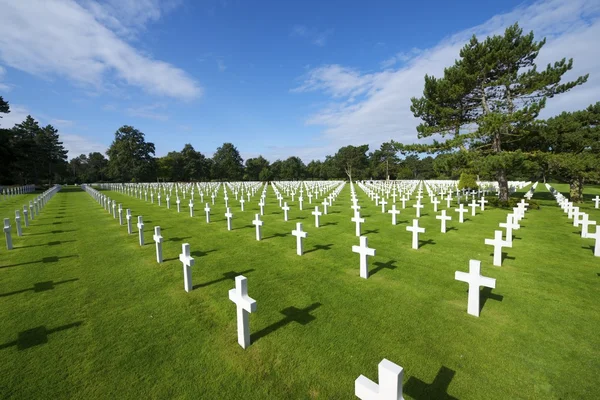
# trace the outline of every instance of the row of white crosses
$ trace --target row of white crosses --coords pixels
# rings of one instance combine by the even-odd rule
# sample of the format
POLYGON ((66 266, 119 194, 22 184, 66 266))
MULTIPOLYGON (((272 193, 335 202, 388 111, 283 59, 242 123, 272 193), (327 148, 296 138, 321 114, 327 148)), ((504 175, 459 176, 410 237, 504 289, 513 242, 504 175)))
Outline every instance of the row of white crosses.
MULTIPOLYGON (((30 221, 28 220, 34 220, 36 216, 38 216, 42 209, 55 194, 61 189, 61 185, 56 185, 35 197, 35 199, 29 202, 29 211, 27 205, 23 206, 23 212, 25 227, 29 227, 30 221)), ((4 218, 3 225, 3 230, 5 237, 6 246, 7 250, 13 250, 12 229, 9 218, 4 218)), ((23 236, 23 228, 21 222, 20 210, 15 210, 15 223, 17 235, 19 237, 23 236)), ((31 185, 27 185, 20 188, 29 190, 31 185)))
POLYGON ((0 187, 0 200, 7 200, 12 197, 15 196, 29 193, 33 193, 35 190, 35 185, 31 184, 27 185, 18 186, 4 187, 0 187))
MULTIPOLYGON (((566 214, 568 218, 573 220, 573 226, 577 227, 581 226, 581 238, 591 239, 595 240, 594 249, 594 256, 600 257, 600 224, 596 225, 596 221, 589 220, 589 214, 583 212, 558 191, 548 184, 545 185, 554 197, 557 203, 566 214), (590 228, 595 226, 595 232, 590 232, 590 228)), ((600 203, 600 196, 596 196, 593 200, 595 204, 596 209, 600 203)))

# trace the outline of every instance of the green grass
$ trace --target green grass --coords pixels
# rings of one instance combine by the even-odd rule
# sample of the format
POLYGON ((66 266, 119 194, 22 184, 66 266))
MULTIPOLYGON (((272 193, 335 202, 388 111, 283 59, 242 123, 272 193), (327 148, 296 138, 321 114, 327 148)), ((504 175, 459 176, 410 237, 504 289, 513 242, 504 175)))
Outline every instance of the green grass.
MULTIPOLYGON (((415 213, 411 206, 401 212, 397 226, 357 188, 363 215, 367 218, 362 230, 378 253, 368 261, 372 276, 367 280, 360 279, 358 257, 350 248, 358 243, 351 218, 348 184, 317 229, 307 201, 303 212, 291 201, 290 222, 285 222, 270 187, 264 216, 263 241, 257 243, 251 222, 258 209, 256 195, 243 213, 233 199, 234 231, 227 231, 221 194, 208 226, 198 198, 195 219, 189 217, 186 199, 178 215, 173 199, 171 210, 115 192, 105 192, 135 215, 144 215, 146 245, 140 249, 135 232, 132 236, 87 194, 76 188, 66 188, 54 197, 22 238, 15 238, 15 251, 0 250, 0 398, 163 399, 353 399, 354 381, 361 373, 376 381, 378 363, 385 357, 405 368, 405 398, 504 399, 508 398, 595 399, 600 397, 597 381, 600 371, 599 259, 592 256, 591 240, 581 238, 540 182, 534 199, 540 199, 541 209, 528 212, 501 268, 492 266, 491 246, 484 245, 508 211, 491 208, 459 225, 456 212, 447 226, 456 228, 442 235, 431 205, 427 204, 419 223, 427 229, 421 240, 430 241, 418 250, 411 250, 411 234, 404 229, 415 213), (235 308, 227 294, 239 272, 248 277, 249 295, 257 300, 258 311, 250 316, 253 344, 245 351, 237 345, 235 308), (454 280, 454 270, 468 271, 469 258, 482 260, 482 274, 498 279, 496 289, 482 294, 484 304, 480 319, 467 315, 467 285, 454 280), (183 289, 182 265, 177 259, 183 242, 189 242, 196 261, 193 271, 194 290, 187 294, 183 289), (157 265, 151 236, 155 224, 162 227, 165 263, 157 265), (300 221, 308 233, 303 257, 295 255, 295 238, 289 234, 300 221)), ((586 211, 600 223, 600 211, 587 204, 586 211)), ((588 187, 585 194, 600 194, 599 187, 588 187)))

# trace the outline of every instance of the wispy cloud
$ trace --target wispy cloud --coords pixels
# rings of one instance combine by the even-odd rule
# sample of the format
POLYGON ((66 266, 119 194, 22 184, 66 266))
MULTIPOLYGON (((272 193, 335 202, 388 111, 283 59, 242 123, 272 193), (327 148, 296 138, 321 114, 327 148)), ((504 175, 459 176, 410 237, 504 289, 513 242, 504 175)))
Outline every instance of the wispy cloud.
POLYGON ((52 119, 48 122, 52 125, 57 128, 62 128, 71 127, 75 125, 75 122, 70 120, 60 119, 52 119))
POLYGON ((312 44, 322 47, 326 45, 328 38, 334 33, 333 29, 321 30, 303 25, 298 24, 293 26, 290 35, 294 37, 306 38, 306 39, 310 40, 312 44))
POLYGON ((199 97, 202 93, 202 89, 196 80, 180 69, 166 62, 151 58, 128 43, 123 37, 131 37, 149 22, 158 20, 164 11, 177 3, 172 1, 162 2, 158 0, 129 1, 111 0, 101 4, 86 0, 79 3, 73 0, 34 0, 22 1, 0 0, 0 59, 4 64, 43 78, 64 77, 79 85, 100 89, 114 85, 128 85, 138 87, 151 94, 187 100, 199 97))
POLYGON ((17 104, 10 104, 10 112, 7 114, 0 114, 0 127, 8 129, 13 127, 15 124, 19 124, 25 120, 25 118, 30 114, 29 110, 25 106, 17 104))
POLYGON ((218 58, 220 59, 217 59, 217 65, 220 72, 224 72, 227 68, 227 67, 222 59, 218 58))
POLYGON ((537 62, 540 67, 565 57, 574 59, 574 68, 563 78, 567 80, 590 72, 589 83, 549 100, 543 116, 547 117, 565 110, 581 109, 598 100, 600 89, 600 53, 597 46, 597 39, 600 35, 600 2, 593 0, 550 0, 518 7, 508 13, 495 16, 482 24, 443 39, 432 48, 396 54, 382 65, 382 70, 375 72, 363 72, 351 66, 335 65, 326 65, 314 68, 303 77, 303 81, 293 92, 318 91, 329 100, 328 104, 306 119, 306 124, 324 126, 319 145, 305 150, 313 156, 322 157, 333 152, 342 145, 353 144, 370 144, 372 148, 391 139, 406 143, 417 143, 416 128, 419 122, 410 111, 410 97, 422 95, 425 74, 442 76, 444 67, 451 66, 458 55, 460 49, 474 33, 480 38, 490 35, 502 33, 506 27, 518 21, 525 31, 533 30, 538 40, 545 36, 548 42, 540 53, 537 62), (404 64, 395 68, 389 68, 399 62, 404 64))
POLYGON ((82 154, 88 154, 92 152, 98 152, 105 154, 108 146, 97 142, 93 139, 81 135, 75 134, 61 133, 60 138, 62 141, 65 148, 68 152, 69 159, 76 157, 82 154))
POLYGON ((6 69, 1 66, 0 67, 0 90, 3 91, 7 92, 10 91, 11 87, 7 84, 2 82, 3 81, 6 74, 6 69))
POLYGON ((169 119, 169 116, 164 112, 167 108, 165 104, 161 103, 156 103, 154 104, 147 105, 136 107, 130 107, 125 110, 128 115, 134 117, 138 117, 151 119, 159 121, 165 121, 169 119))

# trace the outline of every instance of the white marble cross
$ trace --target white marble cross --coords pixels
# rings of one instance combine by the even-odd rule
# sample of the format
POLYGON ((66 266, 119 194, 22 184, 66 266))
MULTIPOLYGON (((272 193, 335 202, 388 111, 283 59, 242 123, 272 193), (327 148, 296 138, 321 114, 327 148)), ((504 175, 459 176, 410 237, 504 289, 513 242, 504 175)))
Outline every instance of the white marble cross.
POLYGON ((231 212, 229 207, 227 207, 226 212, 225 214, 224 214, 227 219, 227 228, 230 232, 232 229, 232 221, 233 215, 231 212))
POLYGON ((480 274, 481 264, 480 260, 470 260, 469 265, 469 273, 458 271, 455 272, 455 280, 466 282, 469 286, 468 293, 468 306, 467 310, 468 314, 479 317, 480 313, 480 292, 479 288, 482 286, 491 288, 495 288, 496 280, 493 278, 485 277, 480 274))
POLYGON ((452 218, 451 216, 447 215, 446 214, 446 210, 442 210, 440 215, 437 215, 436 218, 437 219, 441 220, 441 233, 446 233, 446 221, 450 221, 452 218))
POLYGON ((417 200, 416 204, 413 205, 414 208, 416 208, 416 217, 419 218, 420 218, 420 211, 423 207, 424 209, 424 205, 420 204, 420 200, 421 199, 417 200))
POLYGON ((463 223, 464 221, 464 213, 466 213, 468 211, 465 207, 464 209, 464 205, 461 203, 459 208, 454 211, 459 213, 459 223, 463 223))
POLYGON ((180 205, 181 201, 178 195, 176 199, 177 209, 178 214, 180 211, 180 205))
POLYGON ((396 209, 396 205, 394 204, 392 204, 392 208, 389 210, 388 211, 389 214, 392 214, 392 225, 396 225, 397 223, 397 215, 401 214, 400 213, 400 210, 396 209))
POLYGON ((431 202, 434 206, 434 212, 438 213, 438 204, 440 204, 440 201, 436 198, 438 197, 434 197, 432 201, 431 202))
POLYGON ((119 223, 122 227, 123 223, 123 213, 122 204, 119 204, 118 207, 119 223))
POLYGON ((484 211, 485 209, 485 204, 489 202, 490 201, 485 200, 485 198, 486 197, 482 196, 479 201, 481 209, 481 211, 484 211))
POLYGON ((13 248, 11 230, 10 219, 5 217, 4 221, 4 225, 3 230, 5 234, 6 246, 8 250, 12 250, 13 248))
POLYGON ((589 233, 588 231, 587 238, 590 239, 594 239, 595 241, 594 252, 594 256, 599 257, 600 257, 600 225, 596 225, 596 228, 595 233, 589 233))
POLYGON ((316 206, 314 211, 311 214, 315 216, 315 227, 319 228, 319 223, 320 217, 322 214, 319 210, 318 206, 316 206))
POLYGON ((209 223, 210 223, 210 212, 211 210, 208 203, 204 203, 206 204, 204 209, 206 216, 206 222, 209 223))
POLYGON ((264 208, 265 204, 263 199, 261 199, 258 204, 260 208, 260 215, 263 216, 264 214, 264 208))
POLYGON ((387 202, 386 202, 384 198, 380 201, 380 202, 382 213, 385 213, 386 211, 385 206, 389 203, 387 202))
POLYGON ((406 202, 408 199, 403 195, 400 200, 402 203, 402 207, 404 210, 406 206, 406 202))
POLYGON ((299 204, 299 209, 302 210, 303 210, 303 196, 299 196, 298 200, 299 204))
POLYGON ((352 245, 352 251, 360 255, 360 277, 367 279, 369 275, 368 267, 367 262, 367 256, 375 256, 376 250, 368 247, 368 240, 366 236, 360 236, 359 241, 360 239, 360 246, 352 245))
POLYGON ((446 196, 447 208, 450 208, 451 204, 452 198, 450 194, 449 194, 446 196))
POLYGON ((499 227, 507 229, 506 230, 506 240, 507 242, 512 244, 512 242, 513 234, 512 236, 513 229, 517 229, 521 226, 514 220, 514 215, 512 214, 507 214, 507 219, 505 223, 499 223, 499 227))
POLYGON ((191 217, 195 216, 194 215, 194 204, 192 199, 190 198, 189 204, 190 216, 191 217))
POLYGON ((479 205, 475 199, 473 197, 472 201, 469 206, 472 208, 471 212, 471 216, 476 216, 476 210, 479 206, 479 205))
POLYGON ((256 227, 256 240, 259 241, 262 239, 262 235, 261 228, 263 224, 263 221, 260 220, 260 216, 259 214, 255 214, 255 220, 252 221, 252 222, 256 227))
POLYGON ((144 225, 142 216, 138 216, 138 221, 137 225, 139 238, 139 242, 140 246, 144 246, 144 235, 143 233, 144 225))
POLYGON ((182 246, 182 252, 179 256, 179 260, 183 263, 184 285, 185 292, 189 292, 193 289, 192 282, 192 273, 191 268, 195 262, 194 258, 191 257, 190 252, 190 247, 189 243, 183 243, 182 246))
POLYGON ((326 215, 327 215, 328 211, 328 207, 330 204, 326 198, 322 203, 322 204, 324 208, 323 214, 326 215))
POLYGON ((417 219, 413 219, 413 224, 412 226, 408 226, 407 225, 406 230, 412 232, 412 248, 414 249, 418 249, 419 245, 419 233, 425 233, 425 228, 421 227, 419 227, 419 220, 417 219))
POLYGON ((590 221, 589 219, 589 215, 585 212, 580 222, 581 228, 581 238, 587 238, 589 227, 591 225, 595 225, 597 221, 590 221))
POLYGON ((288 202, 284 202, 284 207, 283 205, 282 209, 284 212, 284 221, 288 221, 288 212, 290 209, 290 208, 287 203, 288 202))
POLYGON ((161 234, 161 231, 160 226, 156 226, 155 228, 154 226, 154 233, 153 238, 155 242, 156 248, 156 253, 157 263, 162 263, 163 261, 162 249, 163 237, 161 234))
POLYGON ((501 266, 502 262, 502 247, 512 247, 512 242, 504 241, 502 238, 504 232, 500 230, 496 230, 494 239, 485 239, 485 244, 490 245, 494 247, 493 260, 493 266, 501 266))
POLYGON ((132 223, 131 219, 132 219, 131 211, 132 210, 128 209, 126 211, 126 217, 128 230, 128 234, 132 234, 132 223))
POLYGON ((292 233, 293 236, 296 236, 297 240, 297 255, 300 255, 299 256, 303 255, 303 243, 302 239, 307 237, 307 232, 302 231, 302 223, 298 222, 297 224, 296 222, 296 230, 293 230, 292 233))
POLYGON ((229 290, 229 299, 236 304, 237 310, 237 320, 238 342, 241 347, 246 349, 250 344, 249 313, 255 312, 257 308, 256 301, 248 296, 247 283, 247 278, 241 275, 240 275, 235 278, 236 288, 229 290))
POLYGON ((600 206, 600 196, 597 195, 593 200, 595 204, 595 208, 598 209, 600 206))
POLYGON ((28 214, 29 214, 26 204, 23 208, 23 212, 25 224, 25 227, 29 227, 29 219, 28 214))
POLYGON ((355 381, 355 396, 362 400, 403 400, 402 386, 403 378, 403 368, 392 362, 384 358, 378 365, 378 374, 379 384, 372 381, 363 375, 360 375, 355 381))
POLYGON ((22 236, 21 219, 19 210, 15 210, 15 222, 17 233, 18 237, 22 236))
POLYGON ((243 197, 240 199, 241 211, 244 211, 244 206, 245 200, 243 198, 243 197))
POLYGON ((170 209, 170 197, 168 194, 166 197, 166 201, 167 209, 170 209))
POLYGON ((351 222, 355 222, 356 226, 355 232, 357 237, 360 237, 361 227, 360 228, 361 224, 362 223, 366 222, 364 218, 361 218, 360 213, 359 211, 356 211, 354 216, 355 217, 351 218, 351 222))

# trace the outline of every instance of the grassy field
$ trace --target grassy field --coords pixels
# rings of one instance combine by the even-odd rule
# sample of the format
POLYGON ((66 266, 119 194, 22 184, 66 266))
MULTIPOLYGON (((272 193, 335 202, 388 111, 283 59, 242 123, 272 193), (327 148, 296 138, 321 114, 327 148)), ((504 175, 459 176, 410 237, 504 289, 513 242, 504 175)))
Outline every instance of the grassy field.
MULTIPOLYGON (((405 229, 415 214, 410 202, 399 216, 397 226, 356 187, 365 222, 362 231, 378 254, 369 259, 370 279, 359 279, 359 259, 350 247, 356 244, 348 184, 317 229, 308 202, 302 212, 294 201, 287 223, 270 187, 263 225, 263 241, 257 242, 251 222, 258 210, 256 195, 243 213, 233 200, 233 231, 227 231, 222 196, 213 208, 211 224, 207 224, 198 198, 196 217, 190 219, 186 201, 182 201, 182 212, 178 214, 173 200, 171 210, 116 192, 104 192, 144 219, 146 245, 140 248, 138 239, 79 188, 64 188, 49 203, 22 238, 14 237, 15 250, 0 249, 0 398, 21 399, 142 399, 354 399, 354 381, 361 373, 377 381, 377 364, 385 357, 405 368, 404 398, 515 399, 599 399, 600 351, 600 259, 593 257, 592 240, 582 239, 542 184, 535 194, 542 208, 528 212, 501 267, 492 266, 492 247, 484 245, 508 211, 490 208, 461 224, 453 211, 448 233, 442 235, 431 204, 426 205, 419 223, 426 228, 419 250, 411 250, 411 233, 405 229), (238 273, 248 277, 249 295, 257 300, 258 311, 249 317, 253 344, 245 351, 237 345, 235 306, 227 296, 238 273), (480 319, 467 315, 467 284, 453 280, 455 270, 468 271, 469 258, 482 260, 482 274, 497 279, 495 290, 482 290, 482 310, 480 319), (194 291, 185 293, 179 253, 183 242, 189 242, 197 264, 193 267, 194 291), (156 264, 152 230, 160 224, 164 238, 164 264, 156 264), (303 257, 297 256, 292 231, 300 221, 308 233, 303 257)), ((600 223, 600 212, 588 202, 584 208, 600 223)), ((600 187, 587 187, 586 195, 600 194, 600 187)), ((15 210, 0 210, 14 222, 15 210)), ((554 187, 566 193, 565 184, 554 187)))

